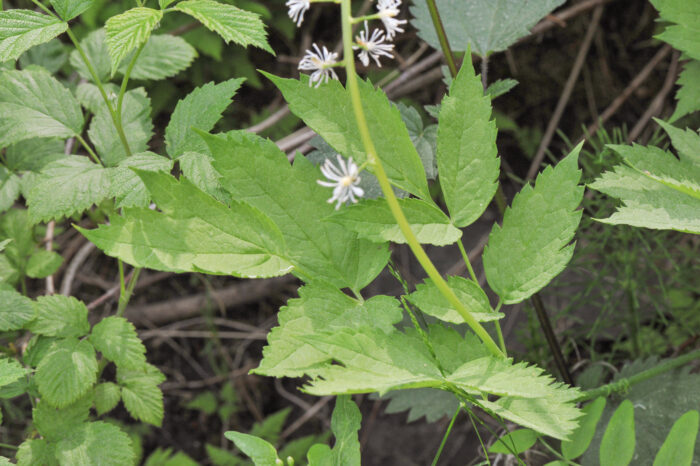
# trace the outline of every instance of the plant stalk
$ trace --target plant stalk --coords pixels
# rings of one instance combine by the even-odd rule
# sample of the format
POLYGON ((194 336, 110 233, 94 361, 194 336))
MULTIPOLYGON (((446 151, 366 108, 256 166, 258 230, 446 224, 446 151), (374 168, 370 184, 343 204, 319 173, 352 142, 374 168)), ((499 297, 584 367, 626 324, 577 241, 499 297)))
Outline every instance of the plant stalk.
POLYGON ((572 386, 574 385, 573 379, 565 363, 560 346, 552 328, 551 323, 539 294, 535 293, 531 298, 531 301, 534 307, 542 330, 550 348, 556 366, 564 382, 572 386))
POLYGON ((462 408, 461 404, 455 412, 451 420, 443 437, 437 452, 430 466, 436 466, 446 443, 447 439, 462 408))
POLYGON ((453 78, 457 75, 458 71, 449 41, 438 11, 435 0, 426 0, 426 1, 435 30, 438 36, 439 42, 450 72, 453 78))

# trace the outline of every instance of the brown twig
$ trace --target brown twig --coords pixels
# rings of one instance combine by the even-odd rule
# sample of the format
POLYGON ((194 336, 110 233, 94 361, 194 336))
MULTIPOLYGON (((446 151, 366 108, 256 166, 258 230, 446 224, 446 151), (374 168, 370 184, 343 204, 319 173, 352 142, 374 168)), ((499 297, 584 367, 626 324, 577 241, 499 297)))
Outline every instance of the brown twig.
POLYGON ((71 288, 77 272, 84 262, 95 248, 94 243, 86 242, 74 256, 66 271, 61 285, 60 294, 67 296, 71 296, 71 288))

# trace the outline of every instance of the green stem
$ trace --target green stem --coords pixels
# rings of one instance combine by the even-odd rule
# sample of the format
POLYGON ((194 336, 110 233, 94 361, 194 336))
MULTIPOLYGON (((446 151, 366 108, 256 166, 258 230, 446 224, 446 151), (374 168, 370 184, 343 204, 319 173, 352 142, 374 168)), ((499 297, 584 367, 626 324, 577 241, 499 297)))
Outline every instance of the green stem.
POLYGON ((392 213, 414 255, 438 289, 454 307, 494 356, 503 359, 504 355, 488 333, 474 317, 449 287, 427 255, 418 241, 410 227, 389 182, 370 135, 361 101, 353 57, 352 44, 351 8, 350 0, 341 0, 341 7, 343 42, 347 76, 347 88, 349 89, 356 121, 369 163, 372 167, 392 213))
POLYGON ((40 2, 37 0, 32 0, 32 2, 49 15, 60 20, 61 19, 48 8, 40 2))
POLYGON ((471 264, 467 253, 462 243, 461 239, 457 240, 458 247, 462 256, 471 278, 474 282, 478 284, 478 280, 471 264))
MULTIPOLYGON (((123 126, 122 119, 122 109, 123 101, 131 74, 136 62, 138 58, 147 43, 145 42, 139 46, 131 60, 125 72, 121 85, 117 103, 117 107, 116 111, 121 126, 123 126)), ((130 149, 127 142, 125 147, 128 156, 132 155, 130 149)))
POLYGON ((436 466, 440 456, 446 444, 447 439, 461 410, 461 404, 455 412, 442 439, 441 443, 431 464, 431 466, 436 466))
POLYGON ((531 302, 534 307, 542 330, 550 348, 554 361, 563 380, 569 385, 574 386, 573 379, 566 364, 558 341, 551 325, 551 323, 546 310, 539 294, 535 293, 531 298, 531 302))
MULTIPOLYGON (((2 448, 14 450, 18 450, 18 447, 14 445, 4 443, 0 443, 0 448, 2 448)), ((1 4, 0 6, 1 8, 1 4)))
POLYGON ((123 266, 120 260, 120 293, 118 307, 116 314, 117 317, 122 317, 130 299, 133 293, 134 288, 137 281, 142 268, 135 268, 131 278, 126 289, 124 288, 123 277, 123 266))
POLYGON ((96 163, 101 166, 103 166, 102 162, 94 151, 85 140, 81 135, 75 135, 75 137, 81 144, 85 149, 93 160, 96 163))
POLYGON ((691 361, 700 358, 700 348, 677 358, 664 361, 658 365, 650 369, 646 370, 627 378, 590 390, 584 392, 574 401, 579 402, 595 399, 601 396, 608 396, 613 393, 625 392, 631 386, 649 379, 674 369, 684 365, 691 361))
POLYGON ((558 460, 572 466, 579 466, 578 463, 568 460, 559 453, 556 449, 551 446, 545 441, 541 438, 543 437, 538 437, 538 439, 542 445, 546 447, 550 452, 558 458, 558 460))
MULTIPOLYGON (((494 321, 498 339, 500 347, 503 353, 507 355, 506 347, 503 334, 499 323, 497 319, 496 321, 494 321)), ((499 312, 501 308, 503 303, 500 297, 494 312, 499 312)))
POLYGON ((439 42, 447 63, 450 72, 453 78, 457 76, 458 71, 450 45, 442 22, 437 8, 435 0, 426 0, 427 5, 432 19, 434 28, 438 36, 439 42))

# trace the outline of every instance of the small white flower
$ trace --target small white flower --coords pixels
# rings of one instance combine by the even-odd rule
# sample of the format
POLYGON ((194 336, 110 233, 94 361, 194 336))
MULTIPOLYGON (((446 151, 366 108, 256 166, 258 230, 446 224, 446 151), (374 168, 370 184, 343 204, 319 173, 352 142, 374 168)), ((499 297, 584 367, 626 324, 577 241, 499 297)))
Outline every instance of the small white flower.
POLYGON ((317 180, 318 184, 327 187, 334 187, 333 195, 328 201, 329 204, 337 200, 336 210, 338 210, 342 204, 348 201, 356 203, 358 198, 363 197, 364 191, 358 185, 360 181, 358 166, 354 163, 352 158, 345 162, 341 156, 337 155, 338 167, 328 158, 321 167, 321 171, 324 176, 331 181, 325 181, 317 180))
POLYGON ((370 57, 374 59, 378 66, 381 67, 379 56, 386 56, 393 59, 392 51, 395 45, 384 43, 386 38, 384 32, 375 28, 370 36, 367 23, 365 20, 364 29, 355 39, 357 45, 353 45, 353 49, 362 51, 357 55, 364 66, 368 66, 370 57))
POLYGON ((309 85, 316 83, 316 87, 320 86, 321 82, 328 82, 329 78, 339 79, 333 68, 337 61, 338 53, 331 53, 324 45, 322 51, 314 42, 313 47, 316 51, 307 50, 305 55, 299 64, 298 69, 301 70, 314 71, 310 76, 309 85))
POLYGON ((310 0, 288 0, 285 5, 289 8, 288 15, 300 28, 303 21, 305 12, 310 8, 310 0))
POLYGON ((378 0, 377 5, 377 9, 380 15, 380 18, 386 30, 386 36, 388 40, 392 40, 396 32, 404 32, 400 25, 407 23, 407 20, 399 20, 395 18, 399 13, 399 8, 401 5, 401 0, 378 0))

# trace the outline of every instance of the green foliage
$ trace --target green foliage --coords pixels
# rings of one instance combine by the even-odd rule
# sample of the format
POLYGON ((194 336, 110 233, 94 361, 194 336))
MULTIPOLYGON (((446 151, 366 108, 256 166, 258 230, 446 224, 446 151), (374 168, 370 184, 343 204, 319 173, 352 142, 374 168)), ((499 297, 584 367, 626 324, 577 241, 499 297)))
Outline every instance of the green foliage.
POLYGON ((16 330, 20 329, 29 322, 33 320, 35 316, 35 309, 31 300, 25 297, 13 290, 0 290, 0 331, 16 330))
POLYGON ((700 40, 698 40, 700 33, 700 26, 697 19, 700 18, 700 5, 695 2, 687 2, 683 0, 651 0, 651 2, 658 11, 662 19, 669 22, 674 23, 666 28, 663 32, 656 37, 670 44, 675 48, 682 51, 690 57, 696 60, 700 60, 700 40))
POLYGON ((607 426, 600 445, 600 462, 601 466, 625 466, 629 464, 633 458, 635 447, 635 437, 634 408, 631 401, 625 399, 616 410, 607 426))
POLYGON ((163 11, 142 7, 135 7, 119 15, 111 17, 105 24, 106 36, 106 42, 111 60, 111 73, 113 76, 119 65, 129 52, 145 43, 148 39, 151 33, 163 17, 163 11))
POLYGON ((150 197, 149 193, 145 185, 134 169, 151 172, 155 172, 168 173, 172 170, 173 162, 167 158, 150 152, 143 152, 124 159, 113 169, 109 170, 111 193, 115 198, 117 208, 126 207, 145 207, 149 205, 150 197))
POLYGON ((67 406, 88 392, 97 380, 97 361, 94 347, 87 341, 74 338, 64 338, 52 344, 46 355, 42 358, 37 367, 35 378, 39 391, 46 402, 58 408, 67 406))
POLYGON ((497 155, 495 122, 490 120, 491 106, 489 97, 484 96, 481 80, 475 75, 473 66, 466 60, 450 88, 450 94, 443 99, 440 110, 437 145, 437 162, 440 175, 440 183, 450 215, 456 226, 463 227, 469 225, 479 218, 496 192, 498 181, 500 161, 497 155), (469 112, 465 112, 464 108, 469 108, 469 112))
POLYGON ((98 415, 102 415, 109 412, 117 406, 121 398, 121 391, 119 386, 111 382, 103 382, 105 383, 100 383, 95 386, 94 396, 95 406, 98 415))
MULTIPOLYGON (((111 74, 111 64, 109 50, 107 46, 105 29, 102 28, 91 32, 79 43, 81 47, 92 66, 98 78, 103 82, 109 79, 111 74)), ((84 79, 91 81, 94 79, 87 66, 77 49, 70 53, 70 64, 80 75, 84 79)))
POLYGON ((15 360, 3 358, 0 361, 0 387, 8 385, 16 381, 27 374, 29 370, 23 367, 15 360))
MULTIPOLYGON (((186 41, 180 37, 164 34, 162 35, 154 35, 149 38, 134 64, 131 74, 131 79, 148 80, 161 80, 175 75, 189 67, 197 55, 196 50, 186 41)), ((127 55, 119 67, 119 72, 124 74, 131 60, 131 56, 127 55)))
POLYGON ((499 438, 488 450, 490 453, 517 454, 521 453, 531 448, 537 442, 537 435, 534 431, 527 429, 518 429, 507 434, 499 438))
POLYGON ((30 10, 16 9, 0 11, 0 63, 10 60, 16 60, 26 51, 35 46, 49 41, 65 31, 68 25, 57 18, 30 10))
POLYGON ((63 257, 59 254, 53 251, 42 250, 38 250, 30 256, 27 264, 26 275, 32 278, 44 278, 55 273, 63 262, 63 257))
POLYGON ((684 466, 690 466, 693 461, 693 454, 699 427, 699 414, 697 410, 693 410, 687 412, 674 423, 668 435, 655 458, 653 466, 673 465, 684 466))
POLYGON ((670 120, 672 122, 684 116, 696 111, 700 110, 700 61, 688 61, 684 66, 676 83, 680 86, 676 93, 677 107, 670 120))
POLYGON ((88 9, 94 4, 95 0, 49 0, 54 9, 64 21, 68 21, 78 16, 88 9))
POLYGON ((145 354, 146 350, 138 336, 135 328, 132 323, 121 317, 111 316, 104 319, 92 328, 90 339, 96 350, 101 352, 103 356, 112 361, 120 368, 131 369, 142 367, 146 363, 145 354))
POLYGON ((108 466, 119 466, 132 463, 135 459, 133 450, 131 446, 131 441, 126 433, 122 432, 117 426, 103 422, 97 421, 82 424, 71 431, 70 435, 62 439, 56 446, 56 457, 61 465, 76 464, 98 464, 108 466))
POLYGON ((566 459, 572 460, 582 455, 588 448, 594 436, 597 426, 606 404, 606 398, 600 397, 582 408, 583 416, 579 422, 579 426, 567 441, 562 442, 562 453, 566 459))
POLYGON ((41 335, 65 338, 72 337, 79 338, 87 334, 90 329, 87 317, 88 311, 86 307, 83 303, 72 297, 68 297, 60 295, 53 295, 51 296, 42 296, 37 299, 35 303, 36 313, 36 319, 27 326, 32 332, 41 335))
POLYGON ((135 369, 127 369, 117 366, 117 382, 121 387, 122 400, 126 409, 134 418, 153 425, 161 426, 164 414, 163 405, 163 395, 158 386, 165 380, 165 376, 154 366, 146 363, 135 369))
POLYGON ((355 403, 347 396, 336 397, 336 402, 331 421, 331 428, 335 437, 335 443, 332 449, 325 445, 315 445, 309 451, 308 456, 309 466, 343 465, 354 466, 359 466, 361 461, 360 452, 360 445, 358 437, 358 432, 361 426, 361 414, 355 403))
POLYGON ((273 466, 281 463, 274 446, 266 441, 255 436, 238 432, 229 431, 225 433, 226 438, 234 442, 239 449, 253 460, 254 464, 258 465, 273 466))

